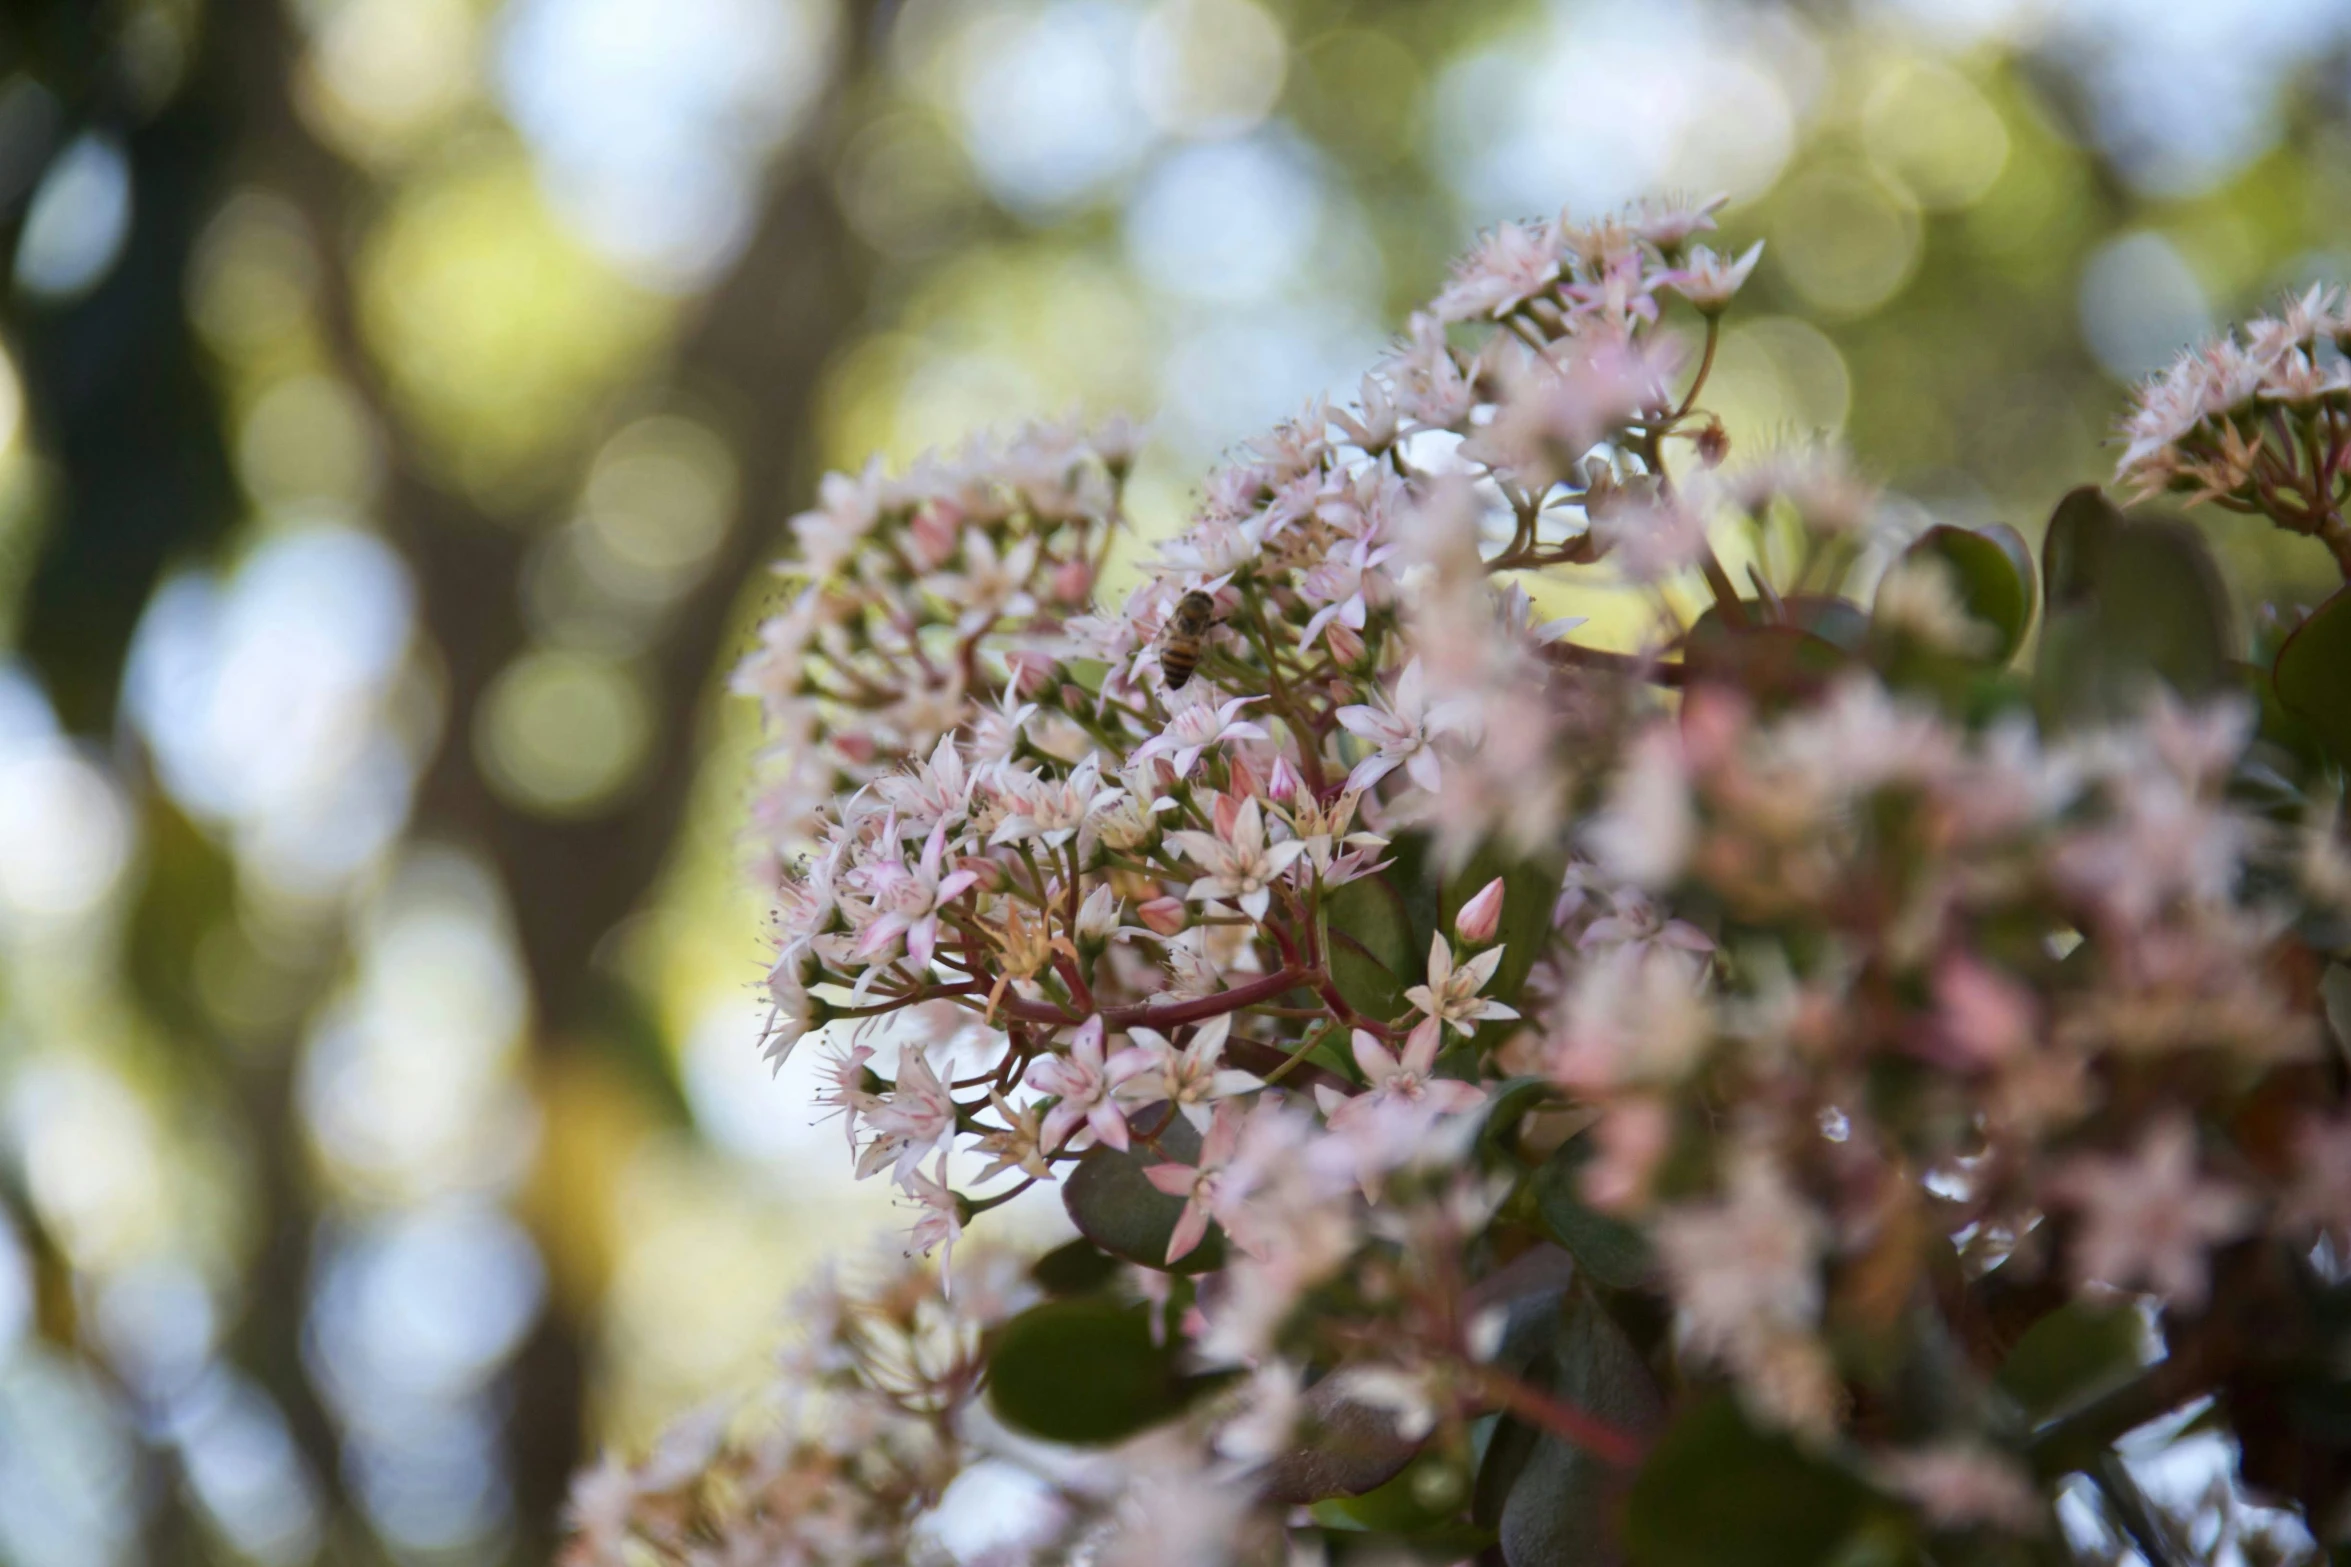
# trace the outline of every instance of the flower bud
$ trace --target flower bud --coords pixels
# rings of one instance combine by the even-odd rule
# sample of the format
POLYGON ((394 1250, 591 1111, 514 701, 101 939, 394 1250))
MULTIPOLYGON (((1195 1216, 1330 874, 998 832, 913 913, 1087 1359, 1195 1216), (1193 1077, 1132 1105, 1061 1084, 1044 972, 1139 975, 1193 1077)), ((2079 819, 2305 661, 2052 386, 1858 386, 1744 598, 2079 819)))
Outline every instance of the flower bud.
POLYGON ((1051 594, 1058 602, 1068 605, 1084 605, 1090 600, 1093 584, 1093 570, 1090 562, 1081 558, 1065 561, 1054 570, 1051 580, 1051 594))
POLYGON ((1118 901, 1107 881, 1096 885, 1083 901, 1079 909, 1076 923, 1078 936, 1084 941, 1095 942, 1106 940, 1118 925, 1118 901))
POLYGON ((1182 930, 1186 924, 1187 912, 1185 903, 1176 897, 1162 896, 1141 904, 1137 910, 1138 917, 1147 928, 1162 936, 1173 936, 1182 930))
POLYGON ((1728 433, 1718 418, 1711 418, 1695 432, 1693 437, 1696 453, 1701 463, 1708 468, 1718 468, 1729 454, 1730 444, 1728 433))
POLYGON ((1504 895, 1504 879, 1497 876, 1460 908, 1455 919, 1455 932, 1464 941, 1473 945, 1482 945, 1492 942, 1498 930, 1504 895))
POLYGON ((1287 802, 1297 796, 1303 787, 1303 779, 1287 755, 1278 755, 1272 767, 1265 787, 1266 795, 1277 801, 1287 802))

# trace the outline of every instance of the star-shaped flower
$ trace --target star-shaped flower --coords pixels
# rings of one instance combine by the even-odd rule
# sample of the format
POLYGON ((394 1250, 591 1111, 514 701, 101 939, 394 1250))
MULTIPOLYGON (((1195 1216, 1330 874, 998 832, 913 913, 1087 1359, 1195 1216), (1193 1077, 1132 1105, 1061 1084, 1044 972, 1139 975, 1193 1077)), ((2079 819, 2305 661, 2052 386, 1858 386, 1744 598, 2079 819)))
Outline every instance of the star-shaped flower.
POLYGON ((1507 945, 1493 946, 1456 968, 1446 937, 1440 932, 1432 936, 1427 983, 1408 988, 1405 998, 1432 1021, 1450 1024, 1458 1033, 1473 1034, 1477 1023, 1490 1019, 1512 1019, 1520 1016, 1513 1008, 1479 994, 1494 976, 1507 945))

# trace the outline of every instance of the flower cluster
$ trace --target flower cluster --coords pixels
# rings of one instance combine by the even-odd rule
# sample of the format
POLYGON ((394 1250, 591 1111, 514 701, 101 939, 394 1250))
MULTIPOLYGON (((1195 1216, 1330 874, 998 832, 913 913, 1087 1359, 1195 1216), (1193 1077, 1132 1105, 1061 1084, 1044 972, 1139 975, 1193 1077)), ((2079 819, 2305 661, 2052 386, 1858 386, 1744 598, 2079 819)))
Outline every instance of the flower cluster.
MULTIPOLYGON (((1755 265, 1691 243, 1713 223, 1711 202, 1494 230, 1344 408, 1318 403, 1242 450, 1116 606, 1100 604, 1133 436, 1042 429, 890 476, 834 477, 794 528, 793 593, 737 676, 775 737, 758 822, 774 871, 771 1056, 821 1040, 825 1093, 862 1176, 888 1174, 917 1211, 911 1240, 940 1266, 896 1273, 879 1306, 819 1302, 814 1337, 751 1434, 583 1478, 574 1559, 881 1561, 942 1557, 959 1474, 1017 1469, 1038 1499, 1004 1559, 1208 1563, 1275 1548, 1283 1529, 1382 1531, 1421 1548, 1543 1561, 1561 1533, 1680 1528, 1648 1513, 1746 1462, 1853 1499, 1850 1525, 1941 1541, 2049 1533, 2055 1482, 2086 1469, 2125 1521, 2147 1514, 2107 1445, 2143 1420, 2210 1392, 2234 1410, 2248 1478, 2321 1513, 2351 1495, 2351 1463, 2317 1466, 2278 1389, 2351 1351, 2351 1127, 2320 980, 2350 931, 2351 867, 2323 780, 2249 702, 2110 659, 2093 703, 2008 678, 2035 590, 2008 541, 1939 528, 1902 551, 1869 612, 1837 591, 1890 538, 1872 494, 1827 450, 1731 457, 1702 397, 1724 308, 1755 265), (1590 647, 1538 609, 1552 572, 1693 587, 1709 607, 1630 651, 1590 647), (953 1249, 989 1208, 1054 1185, 1080 1237, 1023 1274, 953 1249), (2139 1334, 2103 1327, 2125 1301, 2154 1315, 2170 1354, 2144 1367, 2139 1334), (2033 1381, 2034 1337, 2107 1346, 2033 1381), (1743 597, 1716 549, 1737 530, 1758 545, 1743 597)), ((2272 329, 2203 359, 2148 396, 2126 472, 2164 484, 2335 327, 2317 294, 2272 329)), ((2290 418, 2340 419, 2322 386, 2290 418)))
POLYGON ((2171 491, 2240 512, 2269 516, 2281 526, 2322 539, 2351 579, 2351 531, 2342 514, 2351 464, 2351 316, 2339 289, 2317 285, 2285 302, 2276 317, 2261 317, 2184 352, 2168 370, 2144 383, 2122 432, 2126 445, 2117 477, 2143 496, 2171 491))

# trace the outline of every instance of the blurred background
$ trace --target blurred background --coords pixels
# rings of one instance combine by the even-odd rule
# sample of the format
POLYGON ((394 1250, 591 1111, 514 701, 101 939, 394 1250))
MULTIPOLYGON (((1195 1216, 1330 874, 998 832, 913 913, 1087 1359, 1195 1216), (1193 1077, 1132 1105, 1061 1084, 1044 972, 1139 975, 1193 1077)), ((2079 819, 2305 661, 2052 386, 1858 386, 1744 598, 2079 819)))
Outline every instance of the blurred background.
MULTIPOLYGON (((1177 526, 1205 463, 1320 389, 1343 395, 1480 224, 1677 190, 1729 192, 1728 237, 1770 241, 1723 351, 1716 396, 1737 447, 1839 431, 1869 475, 1942 514, 2037 524, 2062 489, 2108 471, 2103 443, 2129 378, 2285 286, 2351 275, 2351 5, 2329 0, 1931 0, 1826 6, 1635 0, 9 0, 0 37, 0 1561, 35 1565, 539 1561, 574 1464, 758 1373, 796 1276, 901 1216, 850 1176, 837 1131, 759 1062, 760 909, 737 837, 756 735, 722 675, 772 590, 762 567, 820 472, 1027 417, 1134 412, 1152 431, 1135 499, 1146 530, 1177 526)), ((2325 560, 2215 520, 2245 602, 2317 594, 2325 560)))

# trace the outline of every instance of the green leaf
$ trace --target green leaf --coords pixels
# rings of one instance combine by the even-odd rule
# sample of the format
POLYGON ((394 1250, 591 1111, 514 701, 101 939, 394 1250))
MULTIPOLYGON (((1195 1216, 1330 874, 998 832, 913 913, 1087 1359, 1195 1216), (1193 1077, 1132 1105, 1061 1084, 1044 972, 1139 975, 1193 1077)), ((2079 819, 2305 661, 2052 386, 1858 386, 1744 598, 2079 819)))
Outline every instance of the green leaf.
MULTIPOLYGON (((1766 709, 1775 709, 1816 697, 1836 675, 1854 663, 1854 655, 1837 642, 1798 623, 1765 623, 1766 606, 1756 601, 1744 601, 1749 624, 1736 627, 1724 618, 1720 605, 1707 609, 1690 628, 1683 642, 1683 665, 1687 681, 1732 686, 1766 709)), ((1832 623, 1821 601, 1807 601, 1805 615, 1815 623, 1843 631, 1843 621, 1832 623)))
POLYGON ((1731 1395, 1718 1393, 1693 1406, 1675 1422, 1653 1451, 1631 1488, 1626 1518, 1627 1542, 1632 1560, 1644 1567, 1812 1567, 1833 1560, 1882 1505, 1855 1475, 1804 1452, 1787 1436, 1759 1431, 1748 1422, 1731 1395))
POLYGON ((2227 687, 2233 631, 2226 592, 2200 533, 2182 521, 2132 520, 2106 536, 2094 554, 2080 553, 2069 570, 2096 575, 2083 595, 2060 611, 2052 595, 2052 612, 2044 628, 2035 687, 2045 718, 2098 720, 2129 715, 2141 709, 2150 686, 2158 680, 2189 700, 2207 697, 2227 687))
POLYGON ((2042 541, 2042 570, 2046 600, 2051 613, 2088 601, 2102 575, 2107 544, 2127 525, 2123 515, 2096 485, 2084 485, 2066 494, 2054 509, 2042 541))
POLYGON ((2272 677, 2277 699, 2286 711, 2314 729, 2339 766, 2351 768, 2351 589, 2343 589, 2319 605, 2280 646, 2272 677))
POLYGON ((1329 1530, 1390 1535, 1416 1546, 1412 1554, 1442 1561, 1459 1561, 1474 1555, 1493 1541, 1490 1532, 1463 1526, 1459 1521, 1469 1482, 1458 1461, 1447 1454, 1432 1451, 1381 1485, 1358 1496, 1326 1498, 1311 1508, 1316 1522, 1329 1530))
MULTIPOLYGON (((1537 1435, 1502 1505, 1497 1532, 1508 1567, 1598 1567, 1621 1560, 1612 1515, 1627 1478, 1621 1470, 1552 1434, 1537 1435)), ((1637 1437, 1647 1437, 1662 1421, 1662 1400, 1654 1378, 1626 1335, 1588 1289, 1571 1286, 1564 1298, 1549 1363, 1548 1391, 1554 1398, 1637 1437)))
POLYGON ((1363 878, 1326 891, 1323 898, 1324 946, 1332 978, 1345 1001, 1360 1014, 1387 1022, 1407 1009, 1402 992, 1425 967, 1425 943, 1415 952, 1413 928, 1401 895, 1381 876, 1363 878))
POLYGON ((1555 1097, 1557 1092, 1547 1077, 1525 1074, 1490 1087, 1481 1115, 1480 1148, 1489 1159, 1510 1159, 1518 1125, 1528 1111, 1555 1097))
POLYGON ((1082 1238, 1071 1241, 1044 1254, 1030 1268, 1030 1278, 1049 1296, 1062 1297, 1090 1293, 1107 1285, 1118 1271, 1119 1261, 1082 1238))
POLYGON ((1163 1106, 1155 1115, 1149 1111, 1132 1119, 1134 1143, 1129 1153, 1098 1145, 1081 1158, 1061 1184, 1065 1209, 1082 1236, 1105 1253, 1146 1267, 1183 1274, 1203 1273, 1223 1266, 1224 1242, 1221 1228, 1212 1224, 1200 1245, 1169 1269, 1166 1252, 1184 1202, 1152 1186, 1142 1172, 1152 1164, 1197 1162, 1201 1137, 1182 1116, 1163 1106), (1145 1139, 1156 1137, 1158 1152, 1145 1139))
POLYGON ((1116 1442, 1174 1416, 1213 1379, 1187 1378, 1177 1368, 1172 1334, 1165 1345, 1153 1342, 1150 1306, 1096 1294, 1046 1302, 1014 1317, 999 1330, 987 1363, 990 1408, 1010 1427, 1045 1440, 1074 1445, 1100 1445, 1116 1442))
POLYGON ((1596 1282, 1613 1289, 1637 1288, 1651 1281, 1654 1262, 1645 1237, 1639 1229, 1587 1205, 1580 1199, 1579 1174, 1594 1150, 1588 1129, 1569 1138, 1533 1176, 1533 1193, 1544 1227, 1556 1242, 1574 1256, 1587 1275, 1596 1282))
POLYGON ((2147 1329, 2136 1308, 2126 1305, 2103 1307, 2075 1301, 2046 1314, 2019 1339, 1995 1375, 1995 1383, 2035 1422, 2054 1418, 2129 1380, 2146 1363, 2147 1329))
POLYGON ((1419 1452, 1425 1439, 1404 1437, 1398 1432, 1394 1411, 1345 1398, 1342 1378, 1326 1377, 1302 1394, 1297 1435, 1301 1444, 1269 1464, 1263 1485, 1267 1498, 1295 1506, 1337 1497, 1359 1497, 1396 1479, 1419 1452))
POLYGON ((2035 573, 2030 549, 2014 529, 1996 524, 1979 532, 1944 524, 1931 527, 1904 552, 1902 563, 1937 561, 1948 571, 1959 601, 1970 617, 1994 630, 1998 639, 1986 657, 1995 665, 2005 665, 2025 641, 2036 603, 2035 573))

